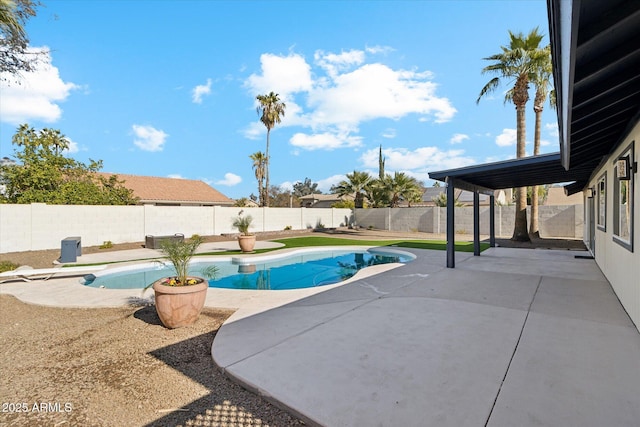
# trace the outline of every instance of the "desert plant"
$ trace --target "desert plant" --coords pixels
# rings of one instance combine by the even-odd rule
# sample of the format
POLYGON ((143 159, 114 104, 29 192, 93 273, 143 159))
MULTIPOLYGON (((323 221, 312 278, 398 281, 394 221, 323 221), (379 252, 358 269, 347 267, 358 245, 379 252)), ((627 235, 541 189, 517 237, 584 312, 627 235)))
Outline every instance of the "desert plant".
MULTIPOLYGON (((204 240, 199 236, 185 241, 173 240, 164 240, 161 245, 161 250, 167 261, 158 261, 164 265, 170 265, 174 270, 176 274, 174 277, 169 277, 162 283, 169 286, 184 286, 193 285, 199 283, 195 278, 188 278, 188 266, 196 251, 203 241, 204 240)), ((204 270, 203 274, 208 278, 214 277, 218 273, 218 268, 212 265, 204 270)), ((147 288, 153 285, 152 282, 147 288)))
POLYGON ((0 272, 10 271, 14 270, 19 267, 19 265, 7 260, 3 261, 0 261, 0 272))
POLYGON ((292 226, 288 225, 284 228, 285 231, 292 230, 292 226))
POLYGON ((110 241, 104 241, 102 245, 99 246, 99 249, 108 249, 113 247, 113 243, 110 241))
POLYGON ((250 235, 249 231, 248 231, 252 224, 253 219, 251 215, 244 216, 240 215, 233 220, 232 226, 237 229, 243 235, 250 235))

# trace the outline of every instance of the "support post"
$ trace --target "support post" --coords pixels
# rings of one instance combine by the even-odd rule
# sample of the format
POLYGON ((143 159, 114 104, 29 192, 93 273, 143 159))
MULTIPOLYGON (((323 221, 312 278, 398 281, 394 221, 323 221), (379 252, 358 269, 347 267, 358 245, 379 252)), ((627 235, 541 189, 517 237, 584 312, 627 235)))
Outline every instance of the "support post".
POLYGON ((454 212, 455 205, 455 188, 453 179, 447 177, 446 180, 447 188, 446 186, 447 202, 447 225, 446 229, 447 239, 447 268, 455 268, 455 210, 454 212))
POLYGON ((495 247, 495 196, 491 194, 490 199, 490 213, 489 218, 490 224, 489 222, 490 236, 490 247, 495 247))
POLYGON ((479 193, 476 191, 474 191, 473 196, 473 224, 474 230, 473 232, 474 240, 473 244, 474 248, 474 256, 480 256, 480 225, 479 202, 479 193))

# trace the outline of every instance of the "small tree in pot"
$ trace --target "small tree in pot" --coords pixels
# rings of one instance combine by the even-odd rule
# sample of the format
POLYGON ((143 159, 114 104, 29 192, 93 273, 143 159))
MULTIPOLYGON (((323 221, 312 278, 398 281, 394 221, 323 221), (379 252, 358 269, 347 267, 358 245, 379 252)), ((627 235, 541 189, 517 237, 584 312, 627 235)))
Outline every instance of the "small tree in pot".
POLYGON ((238 238, 239 244, 242 252, 252 252, 254 248, 256 240, 255 235, 249 233, 249 228, 251 227, 253 220, 251 215, 242 216, 241 214, 233 220, 232 226, 240 231, 240 235, 238 238))
MULTIPOLYGON (((168 261, 158 261, 175 269, 176 275, 163 278, 151 284, 145 288, 153 287, 155 294, 155 300, 156 310, 164 326, 171 329, 191 325, 196 321, 204 305, 209 284, 205 278, 187 275, 189 264, 197 249, 204 240, 198 236, 187 241, 179 241, 167 240, 162 243, 161 250, 168 261)), ((217 273, 217 269, 214 265, 204 270, 205 277, 214 277, 217 273)))

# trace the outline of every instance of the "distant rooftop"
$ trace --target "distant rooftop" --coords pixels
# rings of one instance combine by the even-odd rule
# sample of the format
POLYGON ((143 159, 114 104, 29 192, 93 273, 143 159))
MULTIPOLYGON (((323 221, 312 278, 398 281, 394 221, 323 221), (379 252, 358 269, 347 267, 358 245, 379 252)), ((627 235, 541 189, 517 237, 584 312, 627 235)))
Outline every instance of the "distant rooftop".
POLYGON ((135 196, 140 199, 141 204, 172 205, 211 205, 230 206, 235 202, 203 181, 199 180, 145 176, 100 172, 99 175, 107 178, 115 174, 119 180, 124 182, 124 186, 132 190, 135 196))

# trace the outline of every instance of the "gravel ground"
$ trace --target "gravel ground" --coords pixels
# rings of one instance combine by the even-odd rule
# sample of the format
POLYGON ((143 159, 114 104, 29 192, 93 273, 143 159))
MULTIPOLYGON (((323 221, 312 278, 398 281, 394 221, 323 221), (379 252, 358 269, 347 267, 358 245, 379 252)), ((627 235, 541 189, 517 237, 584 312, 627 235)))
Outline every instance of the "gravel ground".
POLYGON ((218 329, 232 311, 205 308, 198 321, 190 327, 168 330, 162 326, 153 306, 110 309, 67 309, 27 305, 10 296, 0 294, 0 404, 0 426, 279 426, 295 426, 303 423, 259 397, 227 379, 215 366, 211 357, 211 345, 218 329))

